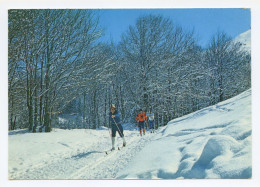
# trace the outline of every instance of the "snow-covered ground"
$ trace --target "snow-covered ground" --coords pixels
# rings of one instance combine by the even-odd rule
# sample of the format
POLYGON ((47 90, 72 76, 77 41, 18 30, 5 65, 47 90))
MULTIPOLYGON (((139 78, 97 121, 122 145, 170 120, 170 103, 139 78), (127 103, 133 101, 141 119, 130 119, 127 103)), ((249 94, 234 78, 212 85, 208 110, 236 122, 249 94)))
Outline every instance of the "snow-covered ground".
MULTIPOLYGON (((119 151, 115 151, 108 155, 104 154, 106 150, 110 149, 111 145, 111 141, 108 129, 104 128, 97 130, 67 130, 55 129, 50 133, 27 133, 23 131, 17 131, 9 132, 9 163, 8 168, 9 179, 181 179, 204 178, 230 178, 228 179, 238 178, 249 179, 252 175, 251 104, 251 89, 239 95, 216 105, 201 110, 174 120, 170 121, 168 125, 159 129, 153 134, 148 133, 144 136, 140 137, 134 125, 130 124, 124 124, 126 130, 124 131, 127 142, 127 146, 119 151)), ((119 147, 122 143, 122 139, 117 136, 116 142, 119 147)))
POLYGON ((244 50, 250 52, 251 52, 251 29, 241 34, 234 39, 235 42, 240 42, 242 46, 242 50, 244 50))
POLYGON ((130 163, 128 169, 119 173, 118 178, 160 179, 191 178, 250 178, 252 174, 251 135, 251 90, 248 91, 236 97, 211 107, 206 108, 194 113, 185 116, 172 121, 164 128, 160 129, 160 131, 150 139, 150 143, 145 146, 136 156, 134 160, 130 163))

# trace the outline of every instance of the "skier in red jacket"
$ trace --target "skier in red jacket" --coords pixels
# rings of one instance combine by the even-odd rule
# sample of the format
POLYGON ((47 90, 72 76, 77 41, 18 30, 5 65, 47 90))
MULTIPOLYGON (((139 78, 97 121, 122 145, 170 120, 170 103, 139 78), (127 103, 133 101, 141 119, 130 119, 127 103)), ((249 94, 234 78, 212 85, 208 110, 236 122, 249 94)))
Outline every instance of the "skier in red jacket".
POLYGON ((140 111, 137 116, 136 119, 137 120, 140 133, 141 137, 142 135, 142 131, 144 136, 145 134, 145 130, 144 125, 146 120, 147 122, 147 117, 141 108, 140 111))

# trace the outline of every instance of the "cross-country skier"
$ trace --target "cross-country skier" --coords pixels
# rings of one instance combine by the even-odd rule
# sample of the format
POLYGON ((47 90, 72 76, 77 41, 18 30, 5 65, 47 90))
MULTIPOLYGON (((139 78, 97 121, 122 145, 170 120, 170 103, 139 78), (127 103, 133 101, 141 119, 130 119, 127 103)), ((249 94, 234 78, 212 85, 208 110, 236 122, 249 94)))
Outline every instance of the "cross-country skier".
POLYGON ((141 108, 140 111, 137 116, 136 119, 137 120, 140 133, 141 137, 142 136, 142 132, 143 130, 143 135, 145 135, 145 131, 144 124, 145 126, 145 121, 147 121, 147 117, 141 108))
POLYGON ((146 115, 148 118, 149 128, 151 133, 154 133, 154 126, 155 124, 154 113, 150 112, 152 111, 150 109, 149 111, 146 115))
POLYGON ((123 140, 123 146, 126 146, 126 143, 123 132, 123 128, 120 121, 120 114, 116 109, 115 105, 113 103, 110 108, 111 112, 110 111, 109 117, 111 122, 112 132, 112 149, 110 150, 115 150, 115 142, 116 132, 118 132, 120 136, 123 140))

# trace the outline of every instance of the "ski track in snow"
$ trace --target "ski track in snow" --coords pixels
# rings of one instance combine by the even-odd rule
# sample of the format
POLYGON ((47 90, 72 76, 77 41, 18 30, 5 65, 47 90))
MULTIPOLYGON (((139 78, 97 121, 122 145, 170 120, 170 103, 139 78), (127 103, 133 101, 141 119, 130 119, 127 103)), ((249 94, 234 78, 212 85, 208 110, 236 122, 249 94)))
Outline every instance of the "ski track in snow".
MULTIPOLYGON (((125 130, 125 135, 127 142, 127 146, 120 150, 116 150, 106 156, 105 152, 104 147, 107 146, 107 142, 101 142, 93 144, 88 150, 82 151, 74 155, 66 157, 64 158, 61 154, 59 159, 57 159, 49 162, 34 164, 32 168, 20 171, 15 171, 11 172, 10 178, 21 179, 114 179, 119 171, 127 166, 127 165, 132 159, 150 140, 153 134, 148 133, 144 136, 140 137, 136 131, 129 131, 125 130), (12 175, 13 172, 16 175, 12 175), (74 171, 73 173, 70 171, 74 171)), ((118 144, 122 142, 122 138, 118 137, 116 140, 118 144)), ((67 146, 69 145, 63 143, 62 145, 67 146)), ((109 143, 109 147, 111 146, 109 143)))
POLYGON ((76 179, 111 179, 116 177, 118 171, 119 171, 125 167, 129 162, 134 155, 142 149, 150 138, 148 136, 144 136, 139 139, 136 139, 136 133, 132 133, 131 135, 132 135, 131 139, 128 139, 127 146, 128 147, 125 147, 120 150, 116 150, 113 152, 105 156, 105 152, 102 152, 102 155, 97 158, 95 164, 90 165, 86 165, 82 168, 71 175, 70 176, 69 178, 76 179), (104 171, 101 174, 100 171, 104 171))

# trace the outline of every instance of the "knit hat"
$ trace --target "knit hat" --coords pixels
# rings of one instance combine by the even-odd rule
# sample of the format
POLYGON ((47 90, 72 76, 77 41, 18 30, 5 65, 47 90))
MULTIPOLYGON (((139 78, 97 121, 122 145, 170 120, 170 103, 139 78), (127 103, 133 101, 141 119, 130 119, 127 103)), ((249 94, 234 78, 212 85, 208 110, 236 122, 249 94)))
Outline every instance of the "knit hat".
POLYGON ((112 104, 110 108, 112 108, 116 109, 116 108, 115 104, 112 104))

